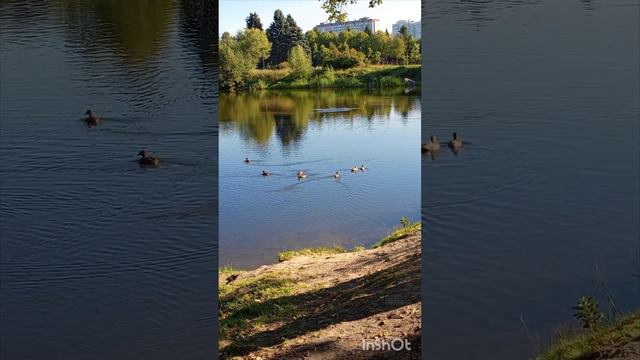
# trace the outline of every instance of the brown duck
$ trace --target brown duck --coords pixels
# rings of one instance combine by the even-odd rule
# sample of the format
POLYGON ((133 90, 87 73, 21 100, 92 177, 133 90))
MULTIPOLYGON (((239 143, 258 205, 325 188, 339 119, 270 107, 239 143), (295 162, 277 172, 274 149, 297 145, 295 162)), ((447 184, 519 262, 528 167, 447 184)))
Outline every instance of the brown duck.
POLYGON ((440 149, 440 145, 435 135, 432 135, 428 143, 422 145, 422 152, 436 152, 440 149))
POLYGON ((137 155, 141 157, 138 160, 139 164, 144 165, 158 166, 160 162, 160 159, 159 159, 148 154, 147 154, 145 150, 141 150, 137 155))
POLYGON ((97 125, 100 123, 101 119, 100 117, 95 114, 90 110, 87 110, 84 115, 86 115, 85 122, 89 125, 97 125))

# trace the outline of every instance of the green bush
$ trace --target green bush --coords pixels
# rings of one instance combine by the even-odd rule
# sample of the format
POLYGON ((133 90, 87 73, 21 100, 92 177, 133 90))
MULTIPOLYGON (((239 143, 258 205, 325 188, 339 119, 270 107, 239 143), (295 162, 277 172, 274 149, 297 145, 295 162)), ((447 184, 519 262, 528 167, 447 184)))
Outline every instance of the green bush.
POLYGON ((397 77, 391 76, 384 76, 379 79, 379 86, 382 88, 387 88, 398 87, 403 86, 403 80, 397 77))
POLYGON ((302 46, 295 46, 291 51, 289 55, 288 62, 291 69, 291 74, 294 78, 299 79, 307 79, 311 74, 313 70, 311 59, 310 57, 302 46))

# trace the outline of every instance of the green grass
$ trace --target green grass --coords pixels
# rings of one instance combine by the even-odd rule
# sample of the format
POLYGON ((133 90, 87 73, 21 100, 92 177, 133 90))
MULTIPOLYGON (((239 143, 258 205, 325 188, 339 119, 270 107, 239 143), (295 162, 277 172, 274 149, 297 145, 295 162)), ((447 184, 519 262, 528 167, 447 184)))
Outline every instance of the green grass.
POLYGON ((391 88, 404 87, 404 77, 417 81, 417 88, 419 88, 421 75, 421 65, 368 65, 344 70, 337 70, 316 68, 311 76, 306 79, 293 79, 289 69, 258 69, 251 71, 246 80, 245 88, 251 90, 282 89, 304 89, 327 88, 391 88))
POLYGON ((373 245, 372 248, 377 248, 396 241, 421 231, 421 222, 419 221, 412 224, 403 225, 403 226, 395 230, 390 234, 384 238, 373 245))
MULTIPOLYGON (((294 282, 287 278, 285 274, 272 274, 233 282, 225 285, 221 284, 219 289, 220 307, 220 342, 221 348, 226 348, 246 345, 242 339, 265 324, 293 316, 296 312, 295 307, 288 299, 294 292, 294 282)), ((226 352, 232 349, 225 349, 226 352)))
POLYGON ((640 342, 640 312, 636 313, 620 318, 615 321, 600 326, 593 329, 588 329, 560 335, 555 341, 544 353, 537 356, 534 360, 571 360, 608 358, 600 356, 604 354, 613 354, 621 346, 631 341, 640 342))
POLYGON ((347 251, 347 250, 340 246, 333 246, 331 247, 322 247, 308 248, 297 250, 292 250, 280 252, 278 253, 277 260, 280 262, 288 260, 298 256, 317 255, 322 255, 343 253, 347 251))

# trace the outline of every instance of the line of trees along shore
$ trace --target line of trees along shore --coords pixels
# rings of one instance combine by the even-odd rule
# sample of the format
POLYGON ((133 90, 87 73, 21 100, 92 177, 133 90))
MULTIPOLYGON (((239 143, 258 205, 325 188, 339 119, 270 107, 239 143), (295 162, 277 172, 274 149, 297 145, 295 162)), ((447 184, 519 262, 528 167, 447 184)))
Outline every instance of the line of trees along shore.
POLYGON ((286 15, 279 9, 274 12, 273 20, 268 28, 264 29, 260 17, 255 13, 251 13, 246 19, 246 28, 233 35, 227 32, 223 33, 220 42, 220 86, 224 89, 237 89, 245 87, 252 72, 273 70, 292 79, 305 80, 317 72, 350 69, 358 67, 378 65, 407 65, 420 63, 420 41, 409 34, 406 27, 401 28, 400 34, 391 35, 386 31, 371 32, 368 28, 364 31, 318 32, 314 29, 304 33, 290 14, 286 15))

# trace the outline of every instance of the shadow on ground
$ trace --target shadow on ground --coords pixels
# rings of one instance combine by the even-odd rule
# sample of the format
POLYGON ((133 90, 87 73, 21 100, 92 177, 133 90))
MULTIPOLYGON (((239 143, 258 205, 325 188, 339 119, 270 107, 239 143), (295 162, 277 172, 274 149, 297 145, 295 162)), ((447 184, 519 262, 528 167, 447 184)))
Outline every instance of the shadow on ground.
MULTIPOLYGON (((279 345, 287 340, 303 336, 309 333, 326 328, 334 324, 358 320, 420 302, 420 254, 416 254, 395 265, 367 275, 340 283, 334 286, 291 296, 286 296, 271 300, 260 305, 266 309, 293 305, 293 312, 278 320, 278 324, 266 325, 267 330, 244 337, 230 345, 221 354, 223 359, 238 356, 245 356, 256 350, 279 345)), ((325 351, 340 352, 333 340, 317 341, 289 347, 278 354, 278 358, 292 358, 296 354, 312 352, 321 357, 325 351)), ((383 359, 395 355, 379 351, 369 351, 365 357, 361 353, 358 358, 383 359)), ((419 340, 419 328, 415 334, 407 334, 416 346, 409 352, 416 355, 416 359, 420 357, 419 340)), ((352 350, 358 350, 355 340, 359 344, 370 329, 358 329, 352 350)), ((240 296, 246 289, 238 288, 226 297, 240 296)), ((404 358, 413 358, 408 354, 404 358)))

